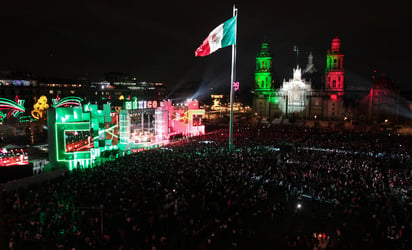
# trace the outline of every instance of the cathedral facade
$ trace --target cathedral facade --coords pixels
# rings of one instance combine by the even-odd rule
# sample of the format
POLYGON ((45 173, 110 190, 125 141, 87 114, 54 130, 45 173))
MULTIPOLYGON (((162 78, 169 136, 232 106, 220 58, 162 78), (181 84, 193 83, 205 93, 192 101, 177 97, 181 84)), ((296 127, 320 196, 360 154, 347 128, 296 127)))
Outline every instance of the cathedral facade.
POLYGON ((256 57, 255 84, 253 100, 253 109, 257 115, 270 121, 287 119, 291 120, 348 121, 353 120, 376 121, 391 119, 392 121, 398 119, 399 105, 399 89, 395 87, 393 83, 386 79, 379 78, 375 79, 370 90, 356 90, 345 86, 344 55, 339 38, 333 38, 330 49, 326 52, 326 67, 323 75, 317 71, 313 63, 313 55, 309 54, 307 66, 302 70, 298 65, 293 71, 293 77, 288 81, 283 81, 279 88, 274 88, 274 81, 272 77, 272 60, 267 43, 263 43, 256 57))

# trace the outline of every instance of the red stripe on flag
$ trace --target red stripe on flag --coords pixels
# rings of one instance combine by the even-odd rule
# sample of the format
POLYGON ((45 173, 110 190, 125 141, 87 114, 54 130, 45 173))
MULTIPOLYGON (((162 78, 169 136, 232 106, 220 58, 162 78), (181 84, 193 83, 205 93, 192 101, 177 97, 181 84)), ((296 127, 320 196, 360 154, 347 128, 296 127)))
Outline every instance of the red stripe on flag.
POLYGON ((195 52, 195 56, 206 56, 210 54, 210 48, 209 44, 208 37, 207 37, 200 46, 195 52))

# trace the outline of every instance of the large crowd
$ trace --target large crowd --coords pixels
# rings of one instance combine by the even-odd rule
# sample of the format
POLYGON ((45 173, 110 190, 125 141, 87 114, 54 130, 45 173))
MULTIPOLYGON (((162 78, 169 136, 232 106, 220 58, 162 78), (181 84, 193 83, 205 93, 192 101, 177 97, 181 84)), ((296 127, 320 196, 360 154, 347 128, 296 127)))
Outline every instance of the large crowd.
POLYGON ((3 190, 1 221, 7 236, 8 245, 0 248, 21 249, 253 249, 412 249, 412 197, 412 139, 407 136, 384 133, 353 133, 328 129, 285 126, 262 126, 234 129, 234 150, 229 150, 227 130, 219 130, 203 136, 190 138, 164 147, 147 150, 120 158, 93 168, 76 169, 57 178, 23 190, 3 190))

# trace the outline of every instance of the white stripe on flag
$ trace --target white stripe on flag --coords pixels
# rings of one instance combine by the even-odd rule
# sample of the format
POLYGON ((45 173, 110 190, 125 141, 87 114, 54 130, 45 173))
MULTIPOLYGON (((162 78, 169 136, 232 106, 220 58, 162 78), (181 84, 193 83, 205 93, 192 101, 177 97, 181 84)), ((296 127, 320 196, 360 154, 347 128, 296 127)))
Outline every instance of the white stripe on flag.
POLYGON ((210 53, 212 53, 221 48, 222 46, 221 41, 222 43, 223 36, 224 24, 222 24, 218 26, 209 34, 208 38, 210 49, 210 53))

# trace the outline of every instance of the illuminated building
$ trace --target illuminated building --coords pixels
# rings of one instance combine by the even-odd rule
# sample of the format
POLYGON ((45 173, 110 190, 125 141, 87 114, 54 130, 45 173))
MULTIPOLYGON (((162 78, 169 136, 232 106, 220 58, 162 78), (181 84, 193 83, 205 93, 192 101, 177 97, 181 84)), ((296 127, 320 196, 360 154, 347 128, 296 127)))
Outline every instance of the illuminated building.
POLYGON ((260 51, 256 59, 255 85, 253 106, 255 113, 269 120, 276 118, 289 118, 309 120, 315 119, 328 120, 342 120, 347 115, 348 111, 344 104, 344 96, 345 90, 343 60, 344 55, 338 38, 333 38, 331 48, 327 53, 325 75, 326 80, 323 86, 319 86, 320 78, 314 65, 311 52, 308 57, 308 63, 303 72, 298 66, 294 71, 294 77, 287 82, 285 80, 279 89, 275 89, 273 85, 268 83, 267 80, 274 81, 269 77, 271 68, 271 59, 267 44, 263 43, 260 51), (311 84, 312 78, 316 81, 316 85, 314 89, 311 84))
POLYGON ((325 90, 329 96, 329 100, 326 101, 326 108, 327 112, 322 113, 323 118, 329 120, 342 120, 345 115, 345 108, 343 99, 344 95, 344 72, 343 59, 344 55, 342 50, 340 46, 340 39, 335 37, 332 41, 331 48, 327 53, 326 59, 325 80, 325 90))
POLYGON ((306 82, 305 80, 301 78, 301 70, 298 65, 297 68, 293 70, 293 78, 288 81, 288 82, 284 80, 279 90, 279 95, 287 98, 282 98, 279 102, 280 109, 284 114, 288 113, 296 115, 296 119, 301 114, 308 105, 309 97, 312 93, 311 84, 310 82, 306 82))
POLYGON ((126 81, 111 81, 91 82, 91 91, 89 99, 93 102, 99 102, 103 99, 111 100, 113 101, 118 99, 122 96, 125 97, 134 96, 140 99, 162 101, 166 96, 166 88, 163 83, 155 82, 140 82, 133 80, 126 81))
MULTIPOLYGON (((404 105, 406 110, 408 104, 401 101, 399 88, 395 86, 394 82, 384 75, 377 78, 373 76, 370 90, 353 83, 349 86, 345 83, 344 56, 340 38, 332 38, 331 48, 327 50, 323 80, 320 73, 315 68, 312 53, 309 53, 307 66, 302 70, 298 67, 294 71, 293 79, 282 84, 279 89, 275 89, 268 81, 273 81, 271 77, 271 59, 267 43, 263 43, 261 48, 256 58, 255 85, 254 94, 254 112, 269 121, 289 119, 328 121, 348 122, 353 120, 364 121, 376 121, 381 122, 387 120, 392 121, 400 119, 400 106, 404 105)), ((410 119, 407 114, 404 119, 410 119)))
POLYGON ((272 75, 272 59, 271 55, 269 51, 269 47, 268 43, 262 43, 261 47, 258 53, 256 58, 255 79, 255 84, 253 102, 254 111, 260 116, 265 117, 271 119, 275 117, 280 115, 278 106, 279 98, 277 94, 274 89, 272 75))
POLYGON ((325 90, 330 90, 334 91, 343 92, 344 90, 344 74, 343 59, 344 55, 342 50, 340 46, 340 39, 335 37, 332 41, 331 49, 327 53, 326 59, 325 80, 325 90))

